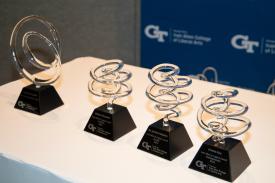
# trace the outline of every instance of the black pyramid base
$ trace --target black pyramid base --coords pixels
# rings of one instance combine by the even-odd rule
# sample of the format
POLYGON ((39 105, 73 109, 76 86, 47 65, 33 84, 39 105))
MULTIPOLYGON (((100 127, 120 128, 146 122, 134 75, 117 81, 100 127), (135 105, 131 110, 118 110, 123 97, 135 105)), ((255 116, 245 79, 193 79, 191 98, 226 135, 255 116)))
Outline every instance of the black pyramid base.
POLYGON ((107 139, 114 141, 136 128, 136 126, 127 108, 126 107, 115 104, 113 104, 113 110, 111 111, 110 112, 107 108, 107 104, 104 104, 94 110, 85 128, 84 127, 84 131, 94 134, 107 139))
POLYGON ((142 150, 160 157, 171 161, 172 160, 177 157, 181 154, 186 151, 193 146, 193 145, 189 136, 183 124, 173 121, 170 120, 169 123, 170 126, 168 127, 163 126, 163 119, 160 119, 160 120, 150 125, 145 133, 138 146, 138 149, 142 150))
POLYGON ((39 115, 42 115, 64 104, 62 100, 53 86, 49 85, 45 86, 42 86, 38 88, 33 84, 32 84, 23 88, 17 101, 14 107, 18 109, 32 113, 39 115))
POLYGON ((243 145, 241 141, 236 139, 230 138, 226 138, 224 145, 213 141, 211 137, 203 143, 190 165, 189 168, 193 169, 206 174, 222 179, 227 181, 232 182, 251 164, 251 162, 247 153, 245 150, 243 145))

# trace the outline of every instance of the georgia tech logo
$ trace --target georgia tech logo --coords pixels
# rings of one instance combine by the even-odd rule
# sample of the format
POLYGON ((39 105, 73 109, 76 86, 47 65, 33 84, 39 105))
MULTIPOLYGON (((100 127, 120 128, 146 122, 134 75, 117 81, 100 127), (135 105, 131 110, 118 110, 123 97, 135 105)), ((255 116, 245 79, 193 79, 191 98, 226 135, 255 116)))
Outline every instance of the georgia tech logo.
POLYGON ((198 160, 198 161, 195 162, 195 165, 199 168, 201 168, 201 170, 205 170, 207 166, 207 165, 204 164, 203 161, 198 160))
POLYGON ((89 124, 88 127, 91 131, 92 129, 92 132, 95 132, 96 128, 93 124, 89 124))
POLYGON ((148 152, 151 148, 151 147, 148 142, 144 142, 146 141, 142 142, 142 147, 145 148, 148 152))
POLYGON ((242 50, 242 49, 246 51, 248 53, 254 53, 255 51, 254 52, 254 47, 259 47, 259 42, 255 41, 253 41, 249 40, 249 36, 245 35, 238 35, 240 34, 233 36, 231 40, 231 43, 234 48, 242 50))
POLYGON ((160 30, 159 26, 155 25, 148 25, 146 26, 144 31, 146 36, 151 39, 157 39, 158 42, 165 42, 165 39, 163 38, 168 36, 168 32, 166 31, 164 31, 160 30))
POLYGON ((24 108, 25 108, 26 104, 22 101, 18 101, 18 103, 17 103, 19 107, 24 108))

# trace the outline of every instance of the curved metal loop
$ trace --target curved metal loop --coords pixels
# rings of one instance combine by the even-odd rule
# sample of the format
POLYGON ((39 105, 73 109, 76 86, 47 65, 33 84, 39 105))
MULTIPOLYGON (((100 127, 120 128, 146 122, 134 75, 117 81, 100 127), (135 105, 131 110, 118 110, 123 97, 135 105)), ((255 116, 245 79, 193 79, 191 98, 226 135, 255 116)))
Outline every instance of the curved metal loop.
POLYGON ((226 99, 234 97, 237 95, 238 95, 238 90, 234 89, 223 89, 225 90, 213 91, 212 90, 211 94, 213 97, 222 98, 228 98, 226 99))
POLYGON ((189 76, 200 80, 206 81, 210 81, 216 83, 218 83, 218 73, 216 69, 213 67, 209 66, 207 67, 202 71, 203 72, 195 75, 191 75, 189 76), (210 75, 214 77, 213 78, 211 77, 212 78, 207 77, 210 75))
POLYGON ((245 103, 235 100, 231 100, 231 98, 237 95, 239 91, 227 89, 226 90, 216 91, 212 92, 211 95, 204 97, 201 102, 201 107, 197 114, 197 120, 201 128, 207 131, 213 135, 213 139, 215 142, 224 143, 224 138, 233 137, 240 135, 244 133, 251 127, 251 123, 249 119, 245 117, 241 116, 248 111, 248 107, 245 103), (239 127, 234 126, 232 129, 231 126, 233 124, 239 123, 239 127))
POLYGON ((153 84, 149 85, 146 90, 146 94, 149 99, 157 103, 155 106, 156 109, 160 111, 172 111, 164 117, 163 124, 165 126, 169 126, 168 122, 170 118, 174 118, 180 116, 180 111, 177 107, 181 104, 185 103, 191 100, 193 96, 191 92, 181 89, 191 84, 192 80, 188 77, 184 76, 178 76, 180 70, 178 66, 172 64, 164 63, 165 64, 160 64, 156 66, 151 69, 148 76, 150 80, 153 84))
POLYGON ((218 83, 218 73, 216 69, 213 67, 209 66, 207 67, 203 70, 201 75, 204 76, 204 79, 205 77, 207 81, 209 79, 207 79, 206 75, 208 72, 212 72, 214 76, 214 82, 217 83, 218 83))
POLYGON ((201 105, 204 110, 213 115, 218 116, 220 115, 229 117, 242 115, 247 112, 248 108, 247 104, 244 103, 240 101, 234 100, 222 99, 216 98, 218 97, 207 96, 202 99, 201 105), (228 108, 234 108, 234 110, 228 110, 228 108), (216 106, 219 105, 219 107, 216 106))
POLYGON ((130 84, 126 83, 125 82, 131 78, 132 74, 131 72, 126 70, 122 70, 124 63, 120 60, 109 60, 109 61, 94 68, 90 71, 90 74, 93 80, 91 80, 88 84, 88 88, 91 93, 97 96, 102 97, 109 98, 108 105, 107 103, 108 109, 109 110, 113 110, 112 107, 113 102, 118 98, 124 97, 129 95, 132 91, 132 88, 130 84))
POLYGON ((12 32, 10 40, 10 44, 13 60, 20 75, 35 84, 37 87, 54 83, 59 77, 61 72, 61 59, 60 38, 58 32, 54 26, 44 18, 36 15, 32 15, 24 18, 19 21, 15 26, 12 32), (51 75, 47 78, 40 77, 36 74, 31 74, 24 66, 23 62, 23 58, 19 56, 18 49, 19 45, 18 44, 18 36, 24 25, 28 22, 35 22, 35 21, 43 24, 50 33, 53 41, 48 38, 42 34, 35 31, 29 31, 24 34, 21 41, 21 44, 25 58, 31 65, 43 71, 51 70, 51 75), (49 64, 45 63, 37 58, 30 47, 28 41, 33 37, 38 38, 48 45, 50 49, 54 54, 55 59, 49 64))
POLYGON ((275 95, 275 79, 272 84, 271 83, 267 90, 267 94, 275 95))

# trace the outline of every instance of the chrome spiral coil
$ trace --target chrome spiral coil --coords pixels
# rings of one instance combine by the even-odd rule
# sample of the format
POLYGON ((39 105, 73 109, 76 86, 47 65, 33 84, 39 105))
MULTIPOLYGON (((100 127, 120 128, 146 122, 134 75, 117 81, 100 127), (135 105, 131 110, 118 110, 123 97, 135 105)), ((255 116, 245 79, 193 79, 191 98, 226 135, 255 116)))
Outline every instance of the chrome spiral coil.
POLYGON ((59 78, 61 70, 61 59, 60 38, 58 32, 54 26, 44 18, 36 15, 32 15, 24 18, 19 21, 15 26, 12 32, 10 40, 10 44, 13 60, 20 75, 30 81, 38 87, 51 84, 55 82, 59 78), (34 38, 38 39, 37 38, 45 43, 49 47, 51 51, 54 55, 54 59, 51 63, 47 63, 38 59, 35 55, 30 46, 29 41, 34 38), (20 40, 19 34, 24 30, 24 26, 29 22, 36 23, 36 25, 41 24, 46 28, 43 29, 49 31, 50 35, 51 35, 51 39, 40 33, 34 30, 25 32, 21 40, 20 40), (28 70, 24 65, 24 61, 28 62, 32 66, 42 71, 47 71, 47 77, 43 76, 39 76, 36 74, 31 74, 28 70), (23 55, 19 53, 21 53, 19 49, 23 49, 23 55))
POLYGON ((218 142, 222 144, 226 141, 223 140, 228 137, 232 137, 240 135, 244 133, 251 127, 251 123, 249 119, 245 117, 240 116, 247 112, 248 108, 247 104, 236 100, 230 99, 238 94, 238 90, 232 89, 223 89, 225 90, 214 91, 208 96, 202 98, 201 103, 201 107, 198 112, 197 117, 198 122, 201 128, 207 131, 213 135, 212 137, 213 141, 218 142), (239 126, 235 124, 239 122, 239 126))
POLYGON ((275 79, 272 84, 270 84, 267 90, 267 94, 275 95, 275 79))
POLYGON ((170 111, 170 113, 166 114, 163 120, 163 126, 169 126, 169 119, 174 118, 179 116, 181 111, 178 107, 179 105, 187 102, 191 100, 193 96, 191 92, 181 89, 191 84, 192 80, 188 77, 184 76, 178 76, 180 70, 178 66, 172 64, 164 63, 165 64, 160 64, 152 68, 149 73, 148 77, 152 83, 147 87, 146 92, 147 97, 156 103, 155 108, 160 111, 170 111))
POLYGON ((110 60, 105 63, 97 67, 92 69, 90 72, 92 79, 88 84, 88 88, 91 93, 97 96, 102 97, 108 98, 107 109, 109 110, 113 110, 112 106, 114 102, 117 98, 119 98, 127 96, 132 92, 132 88, 130 84, 125 82, 130 79, 132 75, 130 71, 124 70, 122 70, 124 63, 120 60, 110 60))
POLYGON ((201 74, 197 74, 198 79, 206 81, 212 81, 215 83, 218 83, 218 74, 217 70, 213 67, 209 67, 211 66, 207 67, 203 70, 201 74), (208 78, 207 79, 207 74, 209 73, 213 75, 213 79, 211 80, 208 78))

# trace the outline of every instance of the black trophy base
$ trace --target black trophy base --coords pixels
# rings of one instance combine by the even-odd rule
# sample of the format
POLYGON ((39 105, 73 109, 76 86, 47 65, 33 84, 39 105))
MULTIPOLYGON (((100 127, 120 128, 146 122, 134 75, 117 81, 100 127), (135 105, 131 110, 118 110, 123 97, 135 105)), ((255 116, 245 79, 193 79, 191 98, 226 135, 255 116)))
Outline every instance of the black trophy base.
POLYGON ((173 121, 170 120, 169 123, 170 126, 168 127, 163 126, 163 119, 160 119, 160 120, 150 125, 145 133, 138 146, 138 149, 142 150, 160 157, 171 161, 172 160, 193 146, 192 142, 183 124, 173 121))
POLYGON ((32 84, 23 88, 17 101, 14 107, 18 109, 32 113, 39 115, 42 115, 64 104, 62 100, 53 86, 49 85, 45 86, 42 86, 38 88, 33 84, 32 84))
POLYGON ((107 110, 107 104, 104 104, 94 110, 84 130, 85 131, 113 141, 114 141, 136 128, 136 126, 127 108, 126 107, 115 104, 113 104, 113 110, 111 111, 107 110))
POLYGON ((236 139, 230 138, 226 138, 224 145, 213 141, 211 137, 203 143, 196 155, 192 161, 189 167, 190 168, 209 175, 231 182, 233 182, 251 163, 248 155, 241 141, 236 139))

